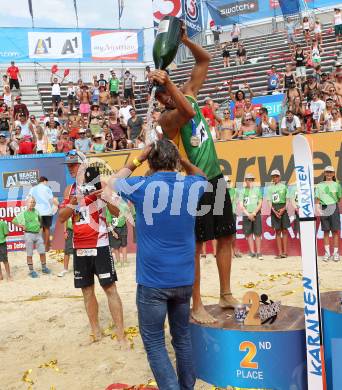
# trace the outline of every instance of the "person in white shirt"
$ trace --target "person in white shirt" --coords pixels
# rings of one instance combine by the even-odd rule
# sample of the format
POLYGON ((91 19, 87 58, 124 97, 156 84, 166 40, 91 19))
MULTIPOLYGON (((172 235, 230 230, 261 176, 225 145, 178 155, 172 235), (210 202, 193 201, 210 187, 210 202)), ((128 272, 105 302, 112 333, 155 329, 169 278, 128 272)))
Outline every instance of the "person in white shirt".
POLYGON ((342 14, 340 9, 339 8, 335 8, 334 11, 334 25, 336 40, 336 42, 339 42, 342 36, 342 14))
POLYGON ((232 44, 232 49, 236 48, 238 47, 238 43, 241 32, 240 27, 235 23, 234 22, 233 27, 231 32, 232 44))
POLYGON ((64 80, 64 76, 62 79, 60 83, 58 83, 58 78, 54 76, 53 72, 51 75, 51 79, 52 93, 51 91, 52 97, 52 106, 53 112, 55 112, 59 103, 61 100, 61 91, 60 87, 64 80))
POLYGON ((313 115, 314 126, 313 127, 314 130, 319 131, 320 127, 321 117, 326 107, 326 106, 325 102, 319 99, 318 95, 315 91, 312 95, 312 101, 308 103, 308 107, 313 115))
POLYGON ((329 131, 341 131, 342 129, 342 121, 341 116, 338 109, 334 108, 331 112, 332 117, 328 122, 328 124, 326 130, 329 131))
POLYGON ((33 187, 29 192, 29 196, 34 198, 36 201, 36 208, 38 212, 41 217, 41 222, 43 229, 43 237, 46 251, 49 251, 50 247, 50 229, 52 224, 53 214, 57 211, 58 201, 53 195, 52 189, 48 186, 48 179, 43 176, 39 178, 39 184, 33 187))
POLYGON ((127 99, 123 99, 122 101, 122 105, 119 111, 119 117, 123 119, 126 125, 127 125, 128 120, 131 118, 130 110, 133 108, 130 104, 129 106, 127 99))
POLYGON ((295 115, 293 113, 290 109, 286 112, 286 116, 282 119, 281 126, 281 131, 283 135, 293 135, 301 133, 302 131, 301 123, 299 118, 295 115))

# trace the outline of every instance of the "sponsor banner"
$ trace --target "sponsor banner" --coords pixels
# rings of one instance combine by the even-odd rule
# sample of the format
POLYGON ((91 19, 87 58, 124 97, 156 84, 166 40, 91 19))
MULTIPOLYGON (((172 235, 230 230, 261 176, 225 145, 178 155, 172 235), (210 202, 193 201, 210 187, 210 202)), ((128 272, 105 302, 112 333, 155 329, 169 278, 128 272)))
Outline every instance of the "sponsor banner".
POLYGON ((201 0, 183 0, 183 17, 185 21, 187 28, 187 32, 190 38, 191 37, 197 34, 202 31, 202 15, 201 0))
POLYGON ((26 28, 0 28, 0 62, 9 62, 13 60, 17 62, 28 62, 37 61, 42 62, 61 61, 76 62, 109 61, 143 61, 144 57, 143 38, 143 30, 111 30, 99 29, 95 30, 91 29, 60 29, 38 28, 34 29, 26 28))
MULTIPOLYGON (((252 99, 252 103, 256 108, 261 107, 266 107, 268 111, 269 116, 275 118, 277 121, 279 116, 282 113, 283 109, 283 103, 285 95, 286 94, 280 93, 279 94, 269 95, 256 97, 252 99)), ((231 101, 230 104, 231 116, 233 120, 233 112, 235 104, 234 101, 231 101)))
POLYGON ((18 251, 25 250, 25 244, 23 240, 23 231, 16 226, 12 224, 12 220, 22 211, 26 209, 25 200, 17 200, 15 201, 0 201, 0 219, 6 222, 8 226, 9 234, 7 238, 7 249, 10 251, 18 251))
POLYGON ((187 31, 190 38, 202 31, 202 21, 201 0, 153 0, 153 15, 155 31, 156 33, 160 22, 164 17, 169 15, 173 16, 178 17, 184 20, 187 26, 187 31))
POLYGON ((121 60, 138 60, 138 53, 139 49, 138 44, 138 34, 134 31, 91 31, 91 51, 93 60, 121 60))
MULTIPOLYGON (((254 140, 218 142, 215 144, 223 175, 230 175, 233 183, 243 183, 245 172, 252 172, 262 187, 266 186, 271 180, 270 174, 273 169, 279 169, 284 182, 294 184, 295 180, 294 161, 292 153, 292 137, 275 137, 271 138, 258 138, 254 140)), ((313 134, 307 136, 312 144, 315 184, 323 179, 323 168, 328 165, 333 165, 337 173, 337 180, 342 181, 342 143, 341 138, 342 132, 313 134)), ((103 160, 103 164, 97 163, 106 175, 111 173, 106 167, 106 162, 115 172, 139 155, 142 151, 136 150, 119 151, 96 156, 103 160)), ((263 215, 263 238, 262 249, 264 254, 272 254, 276 253, 275 233, 271 226, 271 218, 267 215, 263 215)), ((289 230, 289 255, 300 255, 300 246, 299 237, 294 231, 292 226, 289 230)), ((237 217, 237 244, 243 251, 247 251, 247 243, 242 230, 242 218, 237 217)), ((316 226, 319 253, 321 254, 323 249, 323 233, 318 222, 316 226)), ((144 176, 148 170, 146 163, 134 170, 134 175, 144 176)), ((268 214, 264 206, 265 214, 268 214)), ((128 249, 133 250, 133 246, 128 249)))
MULTIPOLYGON (((258 21, 256 20, 282 15, 279 5, 279 0, 239 0, 235 1, 231 0, 206 0, 204 3, 216 25, 230 25, 234 23, 238 23, 240 24, 258 21)), ((337 5, 335 0, 316 0, 314 1, 307 1, 308 8, 319 8, 337 5)), ((291 0, 292 4, 293 0, 291 0)))
POLYGON ((60 59, 64 58, 65 60, 74 58, 79 59, 83 57, 82 33, 40 31, 38 32, 28 32, 29 58, 36 59, 46 58, 51 59, 60 58, 60 59))

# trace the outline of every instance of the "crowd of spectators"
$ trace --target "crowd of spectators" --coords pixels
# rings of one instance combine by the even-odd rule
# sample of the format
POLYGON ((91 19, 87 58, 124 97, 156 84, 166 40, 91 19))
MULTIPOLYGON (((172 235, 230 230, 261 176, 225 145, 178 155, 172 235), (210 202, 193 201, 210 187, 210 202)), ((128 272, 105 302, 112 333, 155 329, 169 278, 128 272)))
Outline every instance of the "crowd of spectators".
MULTIPOLYGON (((94 75, 91 83, 86 84, 80 79, 76 83, 57 77, 55 70, 51 69, 51 110, 44 117, 38 118, 30 114, 26 104, 22 101, 20 87, 21 75, 19 69, 13 61, 2 79, 2 96, 0 96, 0 155, 65 152, 75 148, 84 153, 100 153, 121 149, 145 147, 148 123, 145 116, 139 115, 136 109, 136 76, 127 69, 119 78, 111 68, 108 74, 94 75), (66 100, 62 96, 62 83, 66 88, 66 100), (17 95, 12 94, 15 87, 17 95)), ((292 55, 292 61, 288 61, 284 72, 279 71, 277 65, 273 64, 267 72, 267 81, 263 95, 284 94, 282 114, 276 117, 265 107, 253 104, 253 99, 257 94, 246 81, 238 90, 233 90, 233 80, 225 82, 229 104, 219 105, 210 97, 205 98, 205 104, 202 111, 209 124, 214 140, 228 140, 331 131, 338 131, 342 129, 342 64, 336 61, 335 68, 330 72, 322 71, 321 62, 323 47, 322 27, 318 19, 314 21, 304 18, 300 26, 300 32, 304 37, 304 46, 298 42, 298 26, 288 18, 285 22, 287 39, 292 55)), ((229 68, 232 60, 230 54, 232 50, 236 50, 235 61, 237 65, 244 64, 248 57, 247 52, 240 38, 241 32, 238 26, 234 25, 231 34, 231 42, 219 43, 220 29, 214 28, 216 50, 222 48, 223 66, 229 68)), ((340 41, 342 34, 342 18, 340 9, 335 9, 334 20, 336 40, 340 41)), ((151 80, 151 68, 147 66, 145 72, 145 84, 141 92, 145 92, 149 101, 153 84, 151 80)), ((157 104, 152 112, 152 125, 159 132, 158 123, 159 113, 164 108, 157 104)))

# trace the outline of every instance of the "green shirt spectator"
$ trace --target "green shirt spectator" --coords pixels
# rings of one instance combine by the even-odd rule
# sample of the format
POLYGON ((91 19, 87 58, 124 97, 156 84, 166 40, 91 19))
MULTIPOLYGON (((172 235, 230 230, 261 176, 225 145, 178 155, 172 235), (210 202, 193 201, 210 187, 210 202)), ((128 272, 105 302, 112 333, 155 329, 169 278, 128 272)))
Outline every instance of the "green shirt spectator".
POLYGON ((272 183, 267 189, 267 200, 271 202, 273 203, 271 204, 284 204, 286 203, 287 195, 287 186, 280 182, 276 184, 272 183))
POLYGON ((260 187, 252 186, 254 187, 249 188, 245 188, 241 190, 239 195, 239 199, 243 206, 247 211, 248 213, 252 213, 257 209, 259 204, 262 199, 262 193, 260 187))
POLYGON ((34 210, 26 210, 20 213, 14 218, 13 222, 17 224, 18 225, 24 226, 26 232, 35 233, 39 233, 41 228, 41 223, 40 216, 37 210, 33 209, 34 210))
POLYGON ((111 78, 109 81, 109 88, 110 92, 118 93, 119 91, 119 83, 120 83, 119 79, 115 77, 116 78, 111 78))
POLYGON ((112 226, 120 228, 126 226, 127 214, 129 212, 128 205, 123 202, 119 204, 119 208, 120 212, 118 217, 113 216, 109 211, 107 207, 106 210, 106 217, 107 225, 112 225, 112 226))
POLYGON ((319 200, 320 204, 326 206, 333 205, 339 203, 340 200, 342 196, 342 188, 340 183, 333 181, 324 181, 320 183, 319 183, 316 188, 315 193, 316 198, 319 200))
POLYGON ((6 221, 0 220, 0 244, 2 244, 6 242, 6 238, 9 232, 7 223, 5 222, 6 221))
POLYGON ((229 188, 229 194, 231 199, 232 207, 233 214, 236 214, 237 202, 237 192, 236 188, 229 188))

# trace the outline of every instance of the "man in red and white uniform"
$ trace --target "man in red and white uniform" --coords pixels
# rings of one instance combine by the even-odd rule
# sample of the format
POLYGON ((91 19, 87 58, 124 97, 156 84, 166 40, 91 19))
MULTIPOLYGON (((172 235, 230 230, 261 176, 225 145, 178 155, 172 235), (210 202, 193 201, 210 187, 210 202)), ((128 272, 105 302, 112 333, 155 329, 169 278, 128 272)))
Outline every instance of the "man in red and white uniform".
POLYGON ((92 336, 95 341, 101 337, 101 331, 98 318, 98 305, 94 288, 94 274, 98 277, 99 283, 107 295, 109 308, 114 322, 117 328, 117 340, 121 343, 125 343, 123 319, 123 312, 121 300, 116 288, 117 277, 109 242, 105 213, 106 205, 111 213, 117 213, 117 209, 109 203, 107 204, 101 198, 102 190, 95 191, 87 195, 82 195, 82 187, 85 183, 85 168, 87 163, 85 157, 79 151, 73 150, 66 154, 66 161, 70 174, 77 181, 72 185, 67 187, 64 193, 64 200, 60 206, 59 217, 60 222, 64 223, 71 217, 73 230, 74 266, 74 283, 76 288, 82 288, 86 310, 92 331, 92 336))
POLYGON ((21 75, 18 67, 16 66, 14 61, 12 61, 10 67, 8 67, 7 72, 8 78, 9 76, 9 81, 10 89, 12 90, 15 85, 16 90, 20 90, 19 78, 21 82, 22 80, 21 75))

